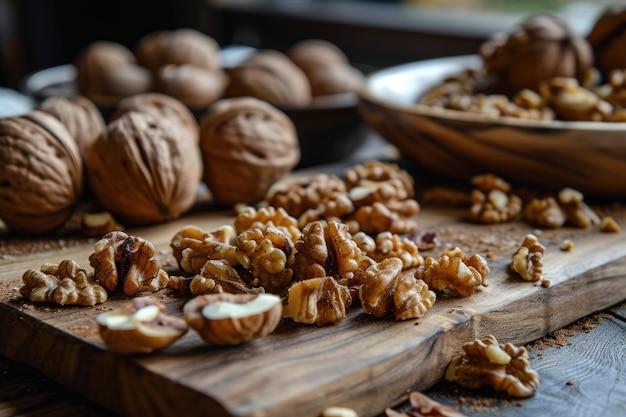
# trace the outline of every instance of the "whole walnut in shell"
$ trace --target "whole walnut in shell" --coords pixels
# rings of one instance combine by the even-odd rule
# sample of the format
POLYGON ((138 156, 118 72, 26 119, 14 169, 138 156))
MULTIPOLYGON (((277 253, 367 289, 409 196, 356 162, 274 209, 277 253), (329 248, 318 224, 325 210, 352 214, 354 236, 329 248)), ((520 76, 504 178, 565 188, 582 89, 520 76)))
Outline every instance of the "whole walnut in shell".
POLYGON ((596 20, 591 30, 587 35, 587 39, 593 50, 595 58, 595 65, 605 77, 614 69, 622 69, 626 68, 626 56, 623 49, 626 48, 626 5, 621 5, 613 5, 606 9, 596 20))
POLYGON ((98 103, 109 105, 117 102, 119 98, 152 90, 153 78, 149 70, 137 64, 136 60, 131 50, 119 43, 106 41, 95 41, 90 44, 79 54, 74 63, 77 71, 76 80, 78 92, 89 97, 98 103))
POLYGON ((346 55, 338 46, 331 42, 321 39, 306 39, 291 46, 287 52, 287 54, 291 61, 308 74, 322 67, 338 65, 349 65, 349 61, 346 55))
POLYGON ((95 103, 85 96, 77 95, 70 96, 52 96, 47 98, 39 105, 39 109, 53 115, 63 123, 78 144, 81 155, 85 155, 87 150, 91 145, 106 128, 106 124, 103 117, 95 103))
POLYGON ((218 100, 222 95, 228 83, 228 78, 224 72, 199 67, 189 64, 183 64, 181 65, 167 65, 160 68, 157 73, 157 89, 161 92, 177 98, 190 107, 197 109, 203 108, 218 100))
POLYGON ((240 203, 251 204, 260 201, 275 182, 282 178, 296 166, 300 158, 299 142, 293 122, 282 112, 273 106, 261 100, 250 97, 220 99, 210 107, 200 121, 200 144, 204 167, 204 181, 219 204, 229 205, 240 203))
POLYGON ((189 132, 190 137, 196 142, 199 140, 199 125, 194 115, 189 108, 184 105, 181 101, 171 96, 164 94, 152 92, 139 94, 123 98, 117 105, 114 112, 109 119, 109 124, 123 115, 132 111, 146 112, 154 115, 159 118, 166 118, 180 124, 182 128, 189 132))
POLYGON ((89 181, 93 193, 102 206, 122 221, 133 224, 152 224, 177 218, 189 209, 194 203, 202 172, 202 165, 196 143, 189 136, 182 132, 179 125, 165 122, 151 114, 140 112, 129 112, 108 125, 107 131, 94 144, 90 149, 86 158, 89 181))
POLYGON ((191 28, 182 28, 169 31, 157 31, 149 33, 139 40, 134 49, 135 55, 139 63, 154 72, 166 65, 177 65, 190 64, 197 67, 215 71, 220 69, 221 65, 219 53, 220 47, 215 39, 206 34, 191 28))
POLYGON ((305 73, 297 66, 283 53, 275 50, 261 50, 254 53, 228 72, 229 78, 229 83, 224 94, 228 97, 238 97, 251 96, 268 102, 276 106, 287 107, 299 107, 308 106, 311 101, 311 88, 305 73))
POLYGON ((83 189, 83 166, 78 146, 65 126, 53 116, 37 109, 23 116, 0 119, 0 216, 9 230, 27 234, 44 234, 53 231, 61 226, 69 219, 81 197, 83 189))
POLYGON ((485 68, 490 76, 495 78, 494 84, 490 87, 497 91, 512 95, 525 88, 537 91, 538 86, 541 82, 554 77, 568 77, 575 78, 581 81, 586 77, 593 64, 593 53, 587 40, 573 32, 566 21, 553 14, 541 13, 530 16, 508 35, 502 34, 497 34, 482 44, 480 50, 485 68))

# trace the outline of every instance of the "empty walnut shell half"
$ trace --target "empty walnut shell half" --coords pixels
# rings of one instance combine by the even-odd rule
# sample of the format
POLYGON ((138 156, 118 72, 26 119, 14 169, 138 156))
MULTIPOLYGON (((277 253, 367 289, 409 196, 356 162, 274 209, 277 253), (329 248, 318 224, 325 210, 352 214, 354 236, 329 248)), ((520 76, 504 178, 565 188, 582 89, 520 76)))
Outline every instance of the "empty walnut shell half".
POLYGON ((186 303, 183 308, 184 317, 189 327, 197 331, 206 342, 218 345, 235 345, 243 343, 268 335, 275 330, 282 317, 282 303, 279 296, 267 293, 253 294, 241 294, 220 293, 199 295, 186 303))
POLYGON ((188 327, 184 320, 179 318, 168 315, 163 312, 165 305, 149 297, 138 297, 122 305, 114 310, 99 314, 96 318, 100 335, 109 349, 122 354, 148 353, 168 347, 181 337, 188 331, 188 327))
POLYGON ((86 157, 89 182, 94 195, 103 207, 125 223, 136 224, 152 224, 178 218, 194 204, 202 172, 202 165, 196 143, 178 125, 166 122, 151 114, 140 112, 130 112, 109 124, 106 132, 91 147, 86 157))
POLYGON ((70 217, 81 197, 83 189, 83 168, 79 148, 66 127, 53 116, 37 109, 23 116, 0 119, 0 216, 7 228, 18 233, 33 234, 43 234, 51 232, 63 225, 70 217))
POLYGON ((222 99, 211 105, 200 121, 200 145, 204 166, 204 181, 213 194, 216 201, 221 204, 228 205, 239 203, 251 204, 260 201, 275 182, 282 178, 294 168, 301 158, 298 137, 293 122, 281 111, 266 102, 250 97, 222 99))

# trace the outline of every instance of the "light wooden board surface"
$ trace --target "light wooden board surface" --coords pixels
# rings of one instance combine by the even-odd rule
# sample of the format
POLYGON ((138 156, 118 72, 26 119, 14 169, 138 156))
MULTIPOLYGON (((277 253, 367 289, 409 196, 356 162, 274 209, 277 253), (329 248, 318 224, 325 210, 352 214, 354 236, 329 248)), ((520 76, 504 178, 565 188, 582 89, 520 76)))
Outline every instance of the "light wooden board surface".
MULTIPOLYGON (((398 322, 391 319, 376 319, 355 308, 345 320, 335 325, 322 327, 300 325, 284 320, 274 334, 239 347, 219 348, 207 345, 193 331, 161 353, 144 356, 120 356, 107 351, 97 333, 94 317, 100 312, 114 307, 124 300, 113 299, 95 308, 64 308, 34 305, 21 298, 17 292, 23 272, 48 261, 57 262, 68 257, 85 265, 93 247, 85 246, 0 260, 0 280, 11 295, 1 301, 0 353, 20 362, 25 362, 92 399, 120 413, 131 416, 183 414, 187 416, 317 416, 325 406, 338 405, 354 408, 363 417, 379 415, 388 405, 401 402, 410 390, 423 390, 439 380, 448 362, 464 342, 492 333, 500 342, 527 343, 586 315, 626 300, 626 234, 609 234, 591 230, 576 233, 574 251, 559 252, 554 236, 544 258, 544 275, 552 284, 547 288, 520 281, 507 271, 509 256, 504 256, 490 264, 489 286, 468 298, 440 297, 433 308, 421 319, 398 322)), ((128 231, 153 242, 157 250, 167 253, 172 235, 185 224, 194 224, 208 231, 232 220, 229 213, 207 212, 159 226, 128 231)), ((463 223, 460 212, 426 208, 417 215, 421 227, 446 228, 448 236, 476 234, 477 242, 486 239, 479 234, 493 229, 463 223)), ((185 300, 160 293, 155 295, 167 304, 168 313, 179 315, 185 300)), ((520 242, 531 227, 500 225, 520 242)), ((618 208, 611 214, 626 225, 626 210, 618 208)))

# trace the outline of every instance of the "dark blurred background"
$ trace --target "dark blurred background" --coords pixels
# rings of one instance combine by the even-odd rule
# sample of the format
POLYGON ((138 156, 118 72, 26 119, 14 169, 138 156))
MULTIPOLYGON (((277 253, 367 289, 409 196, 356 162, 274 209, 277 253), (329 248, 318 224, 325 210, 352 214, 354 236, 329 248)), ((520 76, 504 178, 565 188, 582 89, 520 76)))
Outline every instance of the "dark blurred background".
POLYGON ((332 41, 344 50, 354 63, 367 70, 433 57, 475 53, 480 43, 493 32, 507 30, 526 15, 542 10, 553 10, 565 15, 580 31, 585 31, 597 12, 613 1, 603 0, 588 1, 560 0, 109 0, 104 2, 85 0, 0 0, 0 86, 18 89, 24 77, 38 70, 72 62, 89 43, 98 40, 116 41, 132 48, 141 37, 153 31, 187 27, 196 28, 214 37, 222 46, 235 43, 258 47, 284 49, 301 39, 318 37, 332 41))

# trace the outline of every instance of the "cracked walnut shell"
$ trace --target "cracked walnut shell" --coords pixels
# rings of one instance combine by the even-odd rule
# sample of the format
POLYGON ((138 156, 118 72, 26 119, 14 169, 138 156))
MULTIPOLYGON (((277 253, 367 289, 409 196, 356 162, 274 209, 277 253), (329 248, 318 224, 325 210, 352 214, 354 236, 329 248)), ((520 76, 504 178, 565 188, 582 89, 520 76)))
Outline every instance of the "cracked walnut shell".
POLYGON ((266 102, 250 97, 222 99, 211 105, 200 121, 200 144, 204 167, 204 181, 218 203, 226 205, 233 205, 238 203, 251 204, 261 200, 272 185, 292 170, 300 160, 300 150, 298 138, 294 124, 284 113, 266 102))
POLYGON ((70 217, 81 198, 83 190, 83 166, 79 148, 66 127, 54 116, 38 110, 34 110, 21 116, 7 118, 0 120, 0 216, 8 229, 14 232, 26 234, 47 234, 61 227, 70 217))
POLYGON ((89 258, 90 264, 94 269, 94 275, 98 282, 111 292, 120 291, 127 296, 132 296, 140 292, 148 291, 155 292, 166 287, 169 279, 168 274, 160 268, 160 262, 154 258, 154 248, 151 243, 139 237, 130 236, 120 230, 108 233, 95 243, 93 252, 89 258))
POLYGON ((218 345, 238 345, 268 335, 276 329, 282 317, 282 301, 277 295, 265 293, 255 294, 239 294, 221 293, 200 295, 189 300, 183 307, 184 318, 188 325, 193 329, 208 343, 218 345))
POLYGON ((463 386, 471 388, 478 388, 484 386, 488 386, 498 391, 504 391, 515 398, 524 398, 534 395, 539 385, 539 378, 537 373, 529 367, 527 350, 523 347, 517 347, 510 343, 503 345, 498 343, 494 336, 489 335, 482 339, 477 339, 462 346, 464 354, 454 357, 446 370, 445 377, 448 381, 455 382, 463 386))
POLYGON ((73 260, 64 260, 58 264, 47 263, 41 266, 40 270, 27 270, 23 275, 22 279, 24 284, 20 289, 20 294, 35 302, 49 302, 61 305, 73 305, 92 306, 105 302, 108 297, 107 291, 94 279, 93 274, 82 268, 73 260))
POLYGON ((188 331, 188 327, 184 320, 164 313, 165 305, 149 297, 138 297, 111 311, 100 313, 96 318, 100 335, 109 349, 122 354, 145 353, 150 353, 157 350, 161 350, 171 345, 188 331))
POLYGON ((159 119, 155 115, 143 112, 129 112, 108 125, 107 131, 90 148, 86 159, 89 182, 94 195, 103 207, 125 223, 138 224, 152 224, 177 218, 190 209, 196 200, 196 196, 202 173, 202 165, 196 142, 177 124, 167 123, 167 119, 159 119))

